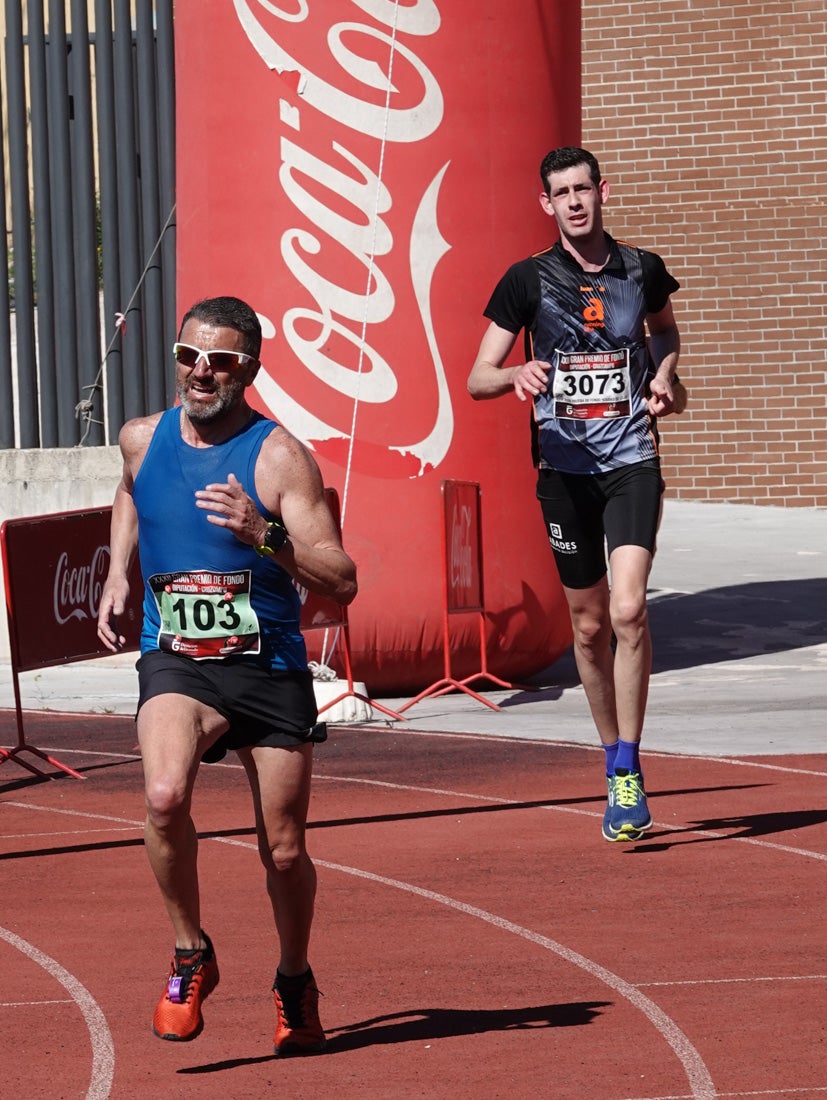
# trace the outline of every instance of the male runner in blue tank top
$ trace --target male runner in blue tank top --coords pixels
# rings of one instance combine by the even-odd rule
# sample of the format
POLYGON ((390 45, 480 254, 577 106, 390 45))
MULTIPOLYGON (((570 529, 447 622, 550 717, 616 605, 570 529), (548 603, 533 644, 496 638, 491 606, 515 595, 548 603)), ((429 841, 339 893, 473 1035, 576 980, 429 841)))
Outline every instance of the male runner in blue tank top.
POLYGON ((533 402, 532 445, 538 472, 537 494, 571 616, 576 664, 605 753, 608 799, 601 832, 608 841, 638 840, 651 825, 639 755, 651 666, 651 644, 645 599, 663 493, 655 419, 675 411, 673 382, 681 344, 669 296, 680 287, 656 254, 616 242, 603 229, 602 209, 610 190, 592 153, 573 146, 549 152, 541 164, 541 209, 555 219, 561 238, 552 248, 512 266, 495 289, 484 313, 490 321, 468 380, 469 393, 478 400, 514 392, 519 400, 533 402), (521 329, 525 335, 525 363, 504 366, 521 329), (612 584, 607 580, 606 551, 612 584))
POLYGON ((245 396, 260 367, 261 327, 253 308, 236 298, 222 297, 200 301, 185 314, 175 348, 178 407, 126 423, 119 435, 124 467, 113 508, 110 569, 100 603, 98 634, 113 652, 125 644, 116 622, 127 604, 129 563, 139 548, 144 591, 137 722, 146 792, 145 846, 176 936, 170 976, 154 1014, 153 1030, 162 1040, 193 1040, 203 1028, 202 1003, 220 978, 213 945, 201 926, 196 834, 189 810, 201 759, 215 761, 235 749, 245 769, 252 793, 258 838, 281 951, 273 985, 276 1007, 275 1053, 282 1055, 317 1052, 326 1042, 318 1014, 318 991, 307 957, 317 878, 304 843, 314 740, 323 739, 300 624, 300 601, 294 582, 347 605, 356 595, 356 567, 344 551, 326 500, 320 471, 305 447, 282 427, 251 409, 245 396))

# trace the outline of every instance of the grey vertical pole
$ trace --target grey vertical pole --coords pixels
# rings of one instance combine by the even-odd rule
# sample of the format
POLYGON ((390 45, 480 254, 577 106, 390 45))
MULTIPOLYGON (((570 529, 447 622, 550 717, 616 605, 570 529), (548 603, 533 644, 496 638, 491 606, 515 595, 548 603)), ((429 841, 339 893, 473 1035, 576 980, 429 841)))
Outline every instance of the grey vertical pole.
POLYGON ((78 372, 75 311, 76 289, 74 258, 74 230, 69 122, 68 68, 66 54, 66 26, 64 0, 49 0, 49 45, 47 63, 49 116, 50 173, 55 294, 53 316, 60 349, 56 359, 58 446, 70 446, 77 443, 79 436, 74 410, 79 397, 77 383, 78 372))
POLYGON ((153 12, 150 3, 137 6, 136 47, 136 87, 140 175, 141 239, 144 264, 142 295, 144 310, 145 358, 144 363, 147 406, 147 412, 161 411, 166 405, 164 389, 164 350, 161 339, 163 310, 163 302, 160 263, 161 258, 159 237, 162 223, 159 214, 158 157, 156 114, 156 90, 153 12))
MULTIPOLYGON (((8 229, 6 213, 6 203, 5 198, 0 207, 0 233, 5 261, 4 274, 0 288, 0 395, 0 449, 14 448, 14 417, 13 380, 11 356, 11 303, 9 291, 9 281, 7 276, 9 260, 8 237, 8 229)), ((6 196, 5 158, 0 156, 0 188, 6 196)), ((0 85, 0 120, 4 118, 2 87, 0 85)))
MULTIPOLYGON (((69 58, 70 90, 73 107, 70 124, 75 234, 75 264, 79 291, 76 306, 77 347, 78 351, 78 401, 88 402, 92 397, 92 387, 100 367, 100 318, 98 284, 95 181, 94 171, 89 30, 86 0, 72 0, 71 12, 72 22, 71 52, 69 58)), ((79 417, 80 439, 89 444, 103 443, 101 403, 98 399, 89 409, 88 415, 79 417)))
POLYGON ((126 332, 122 342, 124 409, 127 418, 146 414, 145 389, 142 382, 143 363, 142 314, 138 291, 141 271, 139 237, 137 181, 139 170, 136 150, 133 85, 133 38, 129 0, 115 0, 114 67, 115 114, 118 139, 116 146, 119 225, 122 296, 125 300, 122 309, 126 311, 126 332))
POLYGON ((95 0, 95 59, 99 162, 104 314, 103 329, 106 359, 104 369, 105 379, 106 415, 109 439, 114 439, 125 419, 124 407, 122 337, 116 327, 116 316, 126 305, 121 296, 118 181, 117 176, 117 128, 114 97, 114 46, 110 0, 95 0))
POLYGON ((28 7, 28 47, 34 242, 33 250, 37 298, 36 328, 37 332, 37 353, 40 401, 41 446, 56 447, 59 438, 54 315, 54 265, 51 212, 48 86, 45 27, 42 0, 36 0, 28 7))
POLYGON ((156 66, 158 90, 158 121, 159 185, 161 217, 168 226, 161 245, 164 309, 163 345, 165 352, 165 404, 170 404, 174 395, 174 375, 169 366, 170 348, 177 335, 178 315, 176 293, 176 234, 174 217, 176 198, 176 141, 174 37, 172 0, 156 0, 156 66))
POLYGON ((37 369, 33 319, 34 313, 34 291, 31 268, 32 246, 30 220, 26 102, 24 73, 22 13, 19 0, 6 0, 6 64, 8 84, 9 152, 11 172, 11 197, 17 353, 18 381, 19 443, 22 448, 37 447, 39 443, 37 369))

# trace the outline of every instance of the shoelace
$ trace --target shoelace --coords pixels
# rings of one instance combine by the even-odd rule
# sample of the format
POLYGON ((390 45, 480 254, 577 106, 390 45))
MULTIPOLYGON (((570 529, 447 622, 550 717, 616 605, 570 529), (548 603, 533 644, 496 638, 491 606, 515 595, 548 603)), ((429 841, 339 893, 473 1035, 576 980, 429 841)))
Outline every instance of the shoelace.
POLYGON ((203 954, 199 953, 191 963, 185 964, 176 960, 174 966, 174 973, 170 979, 168 987, 168 998, 176 1003, 186 1003, 190 1000, 192 982, 203 961, 203 954))
POLYGON ((639 778, 635 773, 627 776, 616 776, 614 785, 617 804, 626 807, 633 807, 638 803, 643 794, 643 789, 640 783, 639 778))
POLYGON ((285 992, 277 990, 278 995, 287 1024, 293 1030, 300 1029, 305 1026, 304 1009, 304 1000, 307 987, 298 992, 285 992))
POLYGON ((284 991, 278 988, 274 989, 280 1002, 284 1016, 288 1026, 292 1030, 297 1030, 308 1026, 305 1013, 308 999, 315 993, 321 997, 320 991, 314 989, 310 981, 303 988, 297 991, 284 991))

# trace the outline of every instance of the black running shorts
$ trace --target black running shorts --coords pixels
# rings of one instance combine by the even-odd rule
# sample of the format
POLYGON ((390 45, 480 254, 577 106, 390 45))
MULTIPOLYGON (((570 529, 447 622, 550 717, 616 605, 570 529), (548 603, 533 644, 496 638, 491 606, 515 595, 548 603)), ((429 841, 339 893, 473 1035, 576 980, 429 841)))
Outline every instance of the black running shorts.
POLYGON ((562 584, 571 589, 583 589, 595 584, 607 573, 607 558, 618 546, 639 545, 654 553, 663 486, 658 460, 648 460, 603 474, 589 475, 571 475, 545 469, 538 471, 537 495, 562 584))
POLYGON ((203 759, 208 762, 219 760, 231 749, 259 746, 294 746, 302 743, 326 740, 326 730, 323 723, 316 724, 318 716, 311 671, 269 670, 241 659, 196 660, 177 654, 154 650, 143 654, 136 663, 139 676, 139 709, 150 698, 169 693, 183 695, 204 703, 226 718, 231 727, 204 754, 203 759))

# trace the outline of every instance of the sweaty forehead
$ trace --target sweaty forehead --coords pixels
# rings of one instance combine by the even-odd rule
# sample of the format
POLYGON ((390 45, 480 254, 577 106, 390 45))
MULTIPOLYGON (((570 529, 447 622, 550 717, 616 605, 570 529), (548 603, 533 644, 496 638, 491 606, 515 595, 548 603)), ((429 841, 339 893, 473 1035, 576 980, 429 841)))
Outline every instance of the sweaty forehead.
POLYGON ((243 336, 235 329, 223 326, 217 326, 191 317, 181 331, 180 342, 188 344, 206 350, 212 349, 229 350, 243 350, 243 336))

